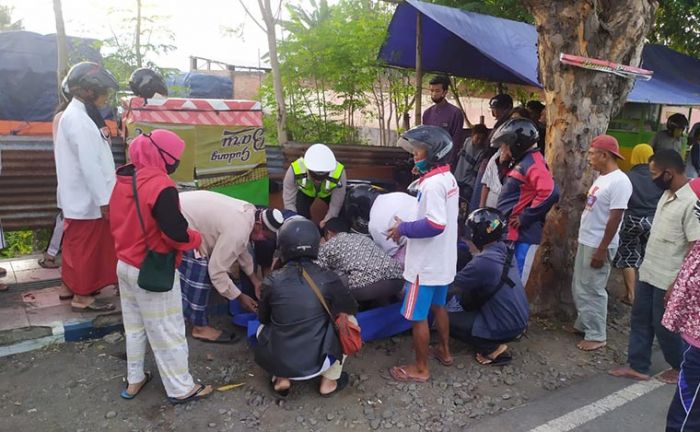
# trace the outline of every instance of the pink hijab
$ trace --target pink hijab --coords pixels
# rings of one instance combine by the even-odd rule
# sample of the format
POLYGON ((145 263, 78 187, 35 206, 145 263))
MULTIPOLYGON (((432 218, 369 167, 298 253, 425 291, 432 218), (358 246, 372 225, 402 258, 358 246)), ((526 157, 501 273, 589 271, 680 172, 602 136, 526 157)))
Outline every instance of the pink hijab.
POLYGON ((148 168, 155 168, 166 173, 166 164, 172 164, 179 160, 185 148, 185 142, 176 134, 168 130, 160 129, 156 129, 148 134, 142 134, 137 136, 131 143, 129 147, 129 157, 136 169, 148 168))

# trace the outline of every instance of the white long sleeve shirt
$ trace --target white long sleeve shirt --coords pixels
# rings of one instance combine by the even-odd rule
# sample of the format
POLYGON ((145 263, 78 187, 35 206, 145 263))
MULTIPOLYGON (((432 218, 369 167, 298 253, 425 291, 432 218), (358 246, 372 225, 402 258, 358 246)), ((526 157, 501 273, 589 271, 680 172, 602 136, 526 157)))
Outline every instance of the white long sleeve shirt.
POLYGON ((97 219, 101 217, 100 207, 108 204, 116 180, 115 165, 109 140, 105 139, 102 134, 87 114, 85 104, 74 98, 63 113, 59 121, 55 137, 54 148, 58 186, 57 192, 58 206, 63 212, 65 218, 86 220, 97 219))

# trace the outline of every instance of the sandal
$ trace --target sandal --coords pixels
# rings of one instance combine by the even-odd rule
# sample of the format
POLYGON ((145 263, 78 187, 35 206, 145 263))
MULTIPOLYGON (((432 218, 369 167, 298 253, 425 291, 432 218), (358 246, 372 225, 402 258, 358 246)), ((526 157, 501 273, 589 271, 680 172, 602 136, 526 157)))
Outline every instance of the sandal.
POLYGON ((412 376, 408 374, 403 366, 397 366, 389 369, 389 373, 394 380, 402 382, 409 382, 424 383, 428 381, 430 377, 426 378, 412 376))
POLYGON ((488 355, 475 354, 474 358, 477 363, 483 366, 488 366, 486 365, 495 366, 504 366, 508 364, 512 361, 512 357, 508 352, 504 352, 496 356, 498 357, 493 358, 488 355), (480 356, 483 358, 481 360, 480 356))
POLYGON ((429 349, 429 355, 436 359, 438 362, 444 366, 448 367, 453 365, 454 363, 454 358, 452 358, 448 360, 442 357, 438 349, 434 346, 430 346, 429 349))
POLYGON ((60 267, 56 262, 55 256, 54 258, 42 257, 44 258, 42 258, 38 260, 38 264, 43 268, 48 269, 56 269, 60 267))
POLYGON ((230 333, 222 330, 220 335, 215 339, 209 339, 197 337, 193 336, 193 338, 197 340, 205 343, 226 344, 232 344, 237 342, 240 338, 234 333, 230 333))
MULTIPOLYGON (((74 294, 69 291, 69 294, 59 294, 59 300, 65 301, 66 300, 71 300, 74 298, 74 294)), ((92 297, 99 295, 101 291, 99 290, 91 294, 92 297)))
POLYGON ((275 388, 276 381, 276 377, 272 376, 270 380, 270 387, 274 394, 283 399, 287 397, 289 395, 291 388, 291 382, 289 387, 285 389, 279 389, 279 390, 275 388))
POLYGON ((208 387, 202 384, 199 384, 199 388, 193 393, 189 396, 183 399, 172 397, 167 398, 169 402, 173 405, 177 405, 184 404, 194 401, 201 400, 209 396, 211 393, 203 395, 200 394, 208 387))
POLYGON ((335 389, 328 393, 321 393, 321 396, 325 398, 329 398, 340 392, 345 388, 346 388, 349 382, 349 376, 346 372, 342 372, 340 376, 337 381, 337 385, 335 389))
POLYGON ((71 305, 71 310, 74 312, 103 312, 112 311, 116 309, 115 305, 111 303, 102 301, 102 300, 95 299, 92 303, 84 307, 80 307, 71 305))
POLYGON ((7 270, 4 268, 0 267, 0 278, 2 278, 6 276, 7 274, 7 270))
POLYGON ((127 380, 125 380, 126 388, 120 394, 120 395, 123 399, 130 400, 135 398, 146 386, 151 380, 153 375, 149 372, 145 372, 145 378, 140 387, 138 391, 134 394, 132 394, 128 393, 127 389, 129 384, 127 380))

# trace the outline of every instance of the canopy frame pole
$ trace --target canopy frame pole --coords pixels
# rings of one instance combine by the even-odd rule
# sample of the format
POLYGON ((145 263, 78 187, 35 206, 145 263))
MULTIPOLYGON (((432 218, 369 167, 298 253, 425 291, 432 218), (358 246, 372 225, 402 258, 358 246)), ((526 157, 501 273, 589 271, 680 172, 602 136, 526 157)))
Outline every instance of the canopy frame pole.
POLYGON ((423 76, 422 53, 422 15, 419 11, 416 16, 416 57, 415 68, 416 74, 415 79, 416 79, 415 102, 414 121, 414 125, 417 126, 422 124, 422 92, 423 76))

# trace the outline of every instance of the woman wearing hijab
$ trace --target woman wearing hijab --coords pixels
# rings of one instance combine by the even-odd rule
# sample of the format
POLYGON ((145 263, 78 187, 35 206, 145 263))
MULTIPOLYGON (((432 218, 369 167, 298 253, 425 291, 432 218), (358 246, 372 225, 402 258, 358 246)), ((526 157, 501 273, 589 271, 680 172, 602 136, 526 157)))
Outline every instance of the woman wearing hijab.
POLYGON ((181 212, 176 184, 168 176, 176 170, 185 146, 184 141, 173 132, 157 129, 150 133, 137 136, 129 147, 130 164, 117 169, 117 181, 109 205, 112 230, 118 260, 117 271, 119 281, 123 319, 126 335, 128 386, 121 394, 122 398, 133 399, 150 380, 151 374, 143 371, 147 339, 151 345, 162 382, 171 403, 178 404, 200 399, 209 395, 213 387, 196 384, 189 372, 187 343, 182 308, 182 301, 179 277, 174 277, 172 289, 164 292, 155 292, 144 289, 139 285, 139 274, 148 250, 163 254, 175 252, 173 275, 182 258, 182 252, 200 247, 201 235, 190 228, 181 212))
POLYGON ((620 231, 620 244, 613 262, 614 267, 623 269, 623 274, 626 290, 626 296, 621 301, 632 306, 634 299, 634 292, 637 275, 637 270, 640 266, 644 257, 644 253, 658 202, 663 192, 652 180, 648 165, 649 159, 654 152, 651 146, 647 144, 638 144, 633 149, 630 161, 632 166, 627 174, 633 186, 633 191, 626 209, 620 231))

